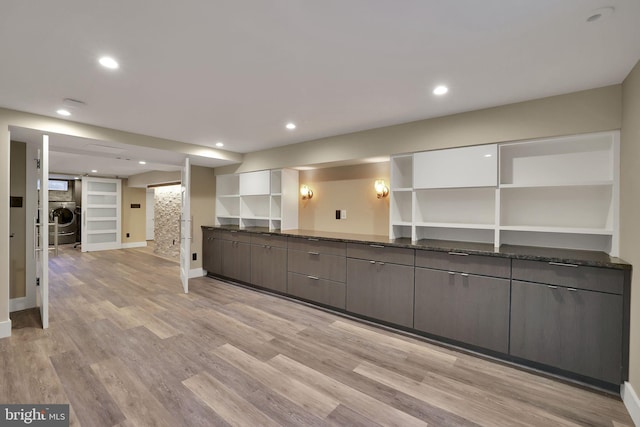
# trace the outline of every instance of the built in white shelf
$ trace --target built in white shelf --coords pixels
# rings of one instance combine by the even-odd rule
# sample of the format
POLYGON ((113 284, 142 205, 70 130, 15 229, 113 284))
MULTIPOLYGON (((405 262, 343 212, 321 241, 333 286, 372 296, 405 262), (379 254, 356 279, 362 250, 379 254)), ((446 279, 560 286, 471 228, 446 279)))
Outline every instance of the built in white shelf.
POLYGON ((522 226, 499 226, 500 230, 507 231, 523 231, 528 232, 551 233, 581 234, 600 235, 613 235, 613 229, 588 228, 570 227, 556 227, 534 226, 528 226, 524 225, 522 226))
POLYGON ((423 222, 419 223, 415 223, 416 227, 426 227, 449 228, 472 229, 477 229, 494 230, 495 226, 492 222, 491 224, 477 223, 454 223, 432 222, 423 222))
POLYGON ((414 240, 435 239, 493 243, 495 247, 505 244, 512 244, 603 251, 618 257, 619 235, 619 131, 610 131, 525 141, 466 147, 394 156, 391 160, 390 238, 410 237, 414 240))
POLYGON ((298 171, 286 169, 250 172, 239 174, 220 175, 216 176, 216 214, 215 221, 216 225, 236 225, 241 228, 252 227, 265 227, 271 230, 288 229, 296 229, 298 222, 298 171))

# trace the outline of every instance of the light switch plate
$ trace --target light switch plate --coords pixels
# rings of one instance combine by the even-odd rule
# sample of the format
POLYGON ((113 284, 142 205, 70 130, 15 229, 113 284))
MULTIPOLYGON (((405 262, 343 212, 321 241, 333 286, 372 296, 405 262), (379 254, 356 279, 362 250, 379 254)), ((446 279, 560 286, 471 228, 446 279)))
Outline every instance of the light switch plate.
POLYGON ((341 219, 347 219, 347 211, 345 210, 341 210, 341 219))

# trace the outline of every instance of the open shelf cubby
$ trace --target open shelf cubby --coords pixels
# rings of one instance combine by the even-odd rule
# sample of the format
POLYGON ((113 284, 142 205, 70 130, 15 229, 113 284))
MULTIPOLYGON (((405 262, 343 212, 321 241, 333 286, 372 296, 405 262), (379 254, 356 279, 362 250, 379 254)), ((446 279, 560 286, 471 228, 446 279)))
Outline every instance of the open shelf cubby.
POLYGON ((412 182, 413 180, 413 154, 403 155, 393 156, 391 159, 391 189, 411 189, 413 186, 412 182))
POLYGON ((495 225, 495 188, 489 188, 464 188, 419 190, 415 191, 415 213, 414 222, 419 223, 450 223, 495 225))

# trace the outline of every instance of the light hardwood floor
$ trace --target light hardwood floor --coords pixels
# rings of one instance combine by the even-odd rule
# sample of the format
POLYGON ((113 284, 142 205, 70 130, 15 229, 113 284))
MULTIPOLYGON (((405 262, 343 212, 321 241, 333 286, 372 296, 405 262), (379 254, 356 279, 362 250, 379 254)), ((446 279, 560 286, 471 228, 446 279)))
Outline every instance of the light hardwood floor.
POLYGON ((191 279, 189 295, 184 295, 178 277, 178 265, 139 249, 86 253, 66 247, 50 263, 51 282, 50 329, 39 329, 32 312, 15 314, 13 336, 0 341, 0 403, 71 403, 71 425, 98 426, 218 426, 337 425, 360 426, 390 425, 473 426, 633 426, 621 400, 410 338, 290 301, 207 278, 191 279))

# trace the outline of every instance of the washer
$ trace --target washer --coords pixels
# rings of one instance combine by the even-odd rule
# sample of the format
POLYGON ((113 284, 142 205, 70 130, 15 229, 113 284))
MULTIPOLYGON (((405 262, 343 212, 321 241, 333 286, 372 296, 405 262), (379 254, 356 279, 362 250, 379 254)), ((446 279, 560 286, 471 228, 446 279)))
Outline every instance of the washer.
MULTIPOLYGON (((52 224, 54 222, 54 218, 58 217, 58 240, 59 244, 67 244, 76 242, 77 230, 78 227, 76 213, 75 214, 76 202, 49 202, 49 220, 52 224)), ((49 238, 51 244, 54 240, 53 226, 50 229, 49 238)))

